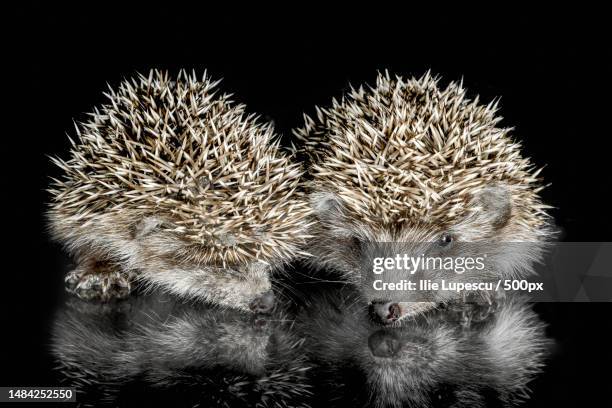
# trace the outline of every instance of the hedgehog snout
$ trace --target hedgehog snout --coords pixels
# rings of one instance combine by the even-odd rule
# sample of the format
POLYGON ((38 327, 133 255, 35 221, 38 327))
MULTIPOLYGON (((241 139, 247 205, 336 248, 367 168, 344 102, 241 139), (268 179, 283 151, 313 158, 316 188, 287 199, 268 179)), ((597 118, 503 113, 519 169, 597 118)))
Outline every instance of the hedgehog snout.
POLYGON ((390 302, 371 302, 370 305, 370 313, 373 319, 378 322, 384 324, 390 324, 400 319, 402 313, 400 305, 398 303, 390 302))
POLYGON ((437 303, 420 301, 414 302, 375 302, 370 303, 370 313, 374 321, 385 325, 394 323, 407 317, 414 317, 420 314, 425 313, 437 307, 437 303))

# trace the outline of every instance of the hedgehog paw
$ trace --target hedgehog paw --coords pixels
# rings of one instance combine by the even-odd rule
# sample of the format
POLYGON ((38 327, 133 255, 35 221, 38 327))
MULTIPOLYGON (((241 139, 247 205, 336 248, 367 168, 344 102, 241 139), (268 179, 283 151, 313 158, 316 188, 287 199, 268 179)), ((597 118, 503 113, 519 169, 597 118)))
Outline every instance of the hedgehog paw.
POLYGON ((83 273, 83 271, 77 268, 66 275, 65 282, 68 292, 72 293, 85 300, 99 300, 105 302, 114 299, 121 299, 127 297, 131 290, 131 284, 129 278, 120 272, 89 272, 83 273))

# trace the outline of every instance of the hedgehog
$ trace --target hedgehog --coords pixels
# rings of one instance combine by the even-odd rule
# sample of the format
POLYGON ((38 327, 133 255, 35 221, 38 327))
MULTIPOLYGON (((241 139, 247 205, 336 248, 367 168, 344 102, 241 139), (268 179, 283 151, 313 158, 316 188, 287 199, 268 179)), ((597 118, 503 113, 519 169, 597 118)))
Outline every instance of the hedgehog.
POLYGON ((148 76, 140 74, 105 93, 108 102, 93 110, 86 121, 76 124, 76 140, 71 139, 70 159, 51 158, 64 174, 53 180, 49 189, 51 200, 47 213, 51 237, 65 246, 76 262, 76 268, 66 275, 67 289, 85 299, 107 300, 126 297, 137 283, 160 287, 175 294, 239 309, 266 312, 273 303, 270 281, 271 273, 282 269, 282 265, 301 253, 301 245, 308 236, 310 207, 300 190, 301 164, 292 162, 291 153, 282 150, 271 123, 260 123, 258 116, 246 113, 245 105, 233 103, 229 94, 219 94, 217 81, 213 81, 205 74, 201 79, 182 70, 174 79, 166 72, 151 70, 148 76))
MULTIPOLYGON (((438 86, 439 79, 428 73, 419 78, 404 79, 385 72, 378 75, 375 86, 352 88, 341 100, 334 99, 330 108, 317 108, 315 119, 305 115, 305 124, 294 132, 299 142, 296 152, 306 163, 308 178, 305 184, 316 222, 312 231, 313 238, 307 246, 310 264, 314 269, 330 271, 361 287, 365 299, 372 307, 374 317, 387 325, 448 302, 458 296, 448 291, 435 290, 416 293, 393 290, 380 291, 374 288, 373 259, 407 255, 413 257, 437 256, 446 257, 487 256, 484 269, 469 274, 448 273, 437 266, 408 275, 396 267, 387 269, 382 276, 386 282, 396 282, 411 277, 415 283, 424 278, 462 282, 468 279, 488 282, 502 278, 516 278, 534 273, 534 263, 540 259, 556 232, 546 206, 538 194, 545 187, 540 176, 541 170, 522 154, 521 144, 513 138, 511 128, 501 126, 497 99, 486 105, 468 97, 462 83, 451 82, 446 88, 438 86)), ((480 291, 476 299, 487 300, 496 293, 480 291)))
POLYGON ((303 341, 291 331, 291 322, 279 306, 268 316, 244 313, 234 308, 220 308, 201 302, 184 302, 180 299, 157 290, 152 290, 141 296, 132 296, 122 302, 91 302, 71 297, 55 316, 52 332, 51 349, 61 383, 75 388, 80 406, 154 406, 287 407, 307 407, 312 392, 306 375, 310 367, 301 350, 303 341))
POLYGON ((528 385, 541 372, 553 343, 545 335, 545 325, 521 297, 508 297, 490 305, 460 302, 447 303, 445 308, 431 309, 412 319, 405 319, 395 326, 383 326, 371 320, 366 307, 355 307, 362 296, 350 285, 334 285, 325 289, 310 293, 307 302, 310 306, 301 309, 295 325, 305 338, 304 349, 312 364, 310 374, 322 406, 425 407, 470 407, 517 406, 530 397, 528 385))

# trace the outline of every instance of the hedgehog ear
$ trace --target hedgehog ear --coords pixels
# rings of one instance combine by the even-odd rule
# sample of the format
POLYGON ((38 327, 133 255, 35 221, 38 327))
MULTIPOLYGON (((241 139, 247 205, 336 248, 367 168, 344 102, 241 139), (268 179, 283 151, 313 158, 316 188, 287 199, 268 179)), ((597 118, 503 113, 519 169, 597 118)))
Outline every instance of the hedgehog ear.
POLYGON ((508 222, 511 216, 512 210, 512 195, 508 185, 500 183, 493 184, 495 185, 488 186, 479 191, 474 197, 472 201, 472 205, 477 208, 476 217, 479 221, 491 225, 492 228, 497 230, 505 226, 508 222))
POLYGON ((316 216, 322 221, 326 221, 328 222, 336 220, 340 220, 344 218, 344 210, 343 205, 340 199, 336 194, 329 192, 317 192, 310 195, 310 200, 312 208, 316 216))

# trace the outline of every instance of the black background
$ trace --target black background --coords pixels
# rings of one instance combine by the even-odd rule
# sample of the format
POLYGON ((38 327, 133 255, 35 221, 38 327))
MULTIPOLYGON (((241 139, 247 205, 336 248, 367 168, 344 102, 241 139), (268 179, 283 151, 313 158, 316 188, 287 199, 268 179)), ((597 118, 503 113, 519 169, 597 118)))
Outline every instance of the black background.
MULTIPOLYGON (((567 241, 610 241, 610 139, 607 83, 609 79, 609 37, 598 10, 549 10, 525 13, 510 10, 490 10, 461 14, 450 11, 401 10, 384 4, 338 12, 303 4, 292 10, 249 10, 235 3, 220 11, 202 2, 198 6, 175 3, 110 6, 107 2, 83 6, 25 4, 5 15, 5 67, 12 71, 4 77, 3 98, 12 108, 4 111, 2 147, 2 201, 5 232, 3 280, 2 385, 49 385, 55 382, 47 352, 47 332, 53 312, 62 295, 61 273, 68 267, 60 249, 48 241, 42 219, 49 175, 58 174, 45 155, 65 155, 73 119, 80 119, 97 104, 104 102, 103 90, 135 72, 159 67, 175 72, 181 68, 208 70, 213 77, 224 77, 222 87, 254 111, 273 121, 285 144, 291 141, 291 129, 302 124, 302 112, 313 113, 315 105, 326 105, 352 84, 374 81, 378 69, 404 75, 422 75, 427 69, 442 76, 442 82, 461 79, 474 97, 477 93, 486 102, 501 95, 501 113, 535 163, 546 166, 542 176, 552 185, 542 192, 544 200, 555 207, 552 212, 567 241)), ((608 389, 612 364, 609 336, 611 304, 536 304, 558 346, 546 372, 534 382, 531 406, 597 405, 608 389)))

